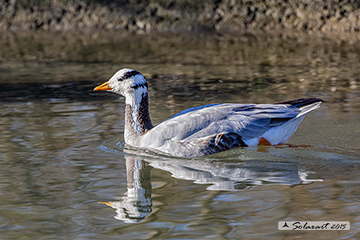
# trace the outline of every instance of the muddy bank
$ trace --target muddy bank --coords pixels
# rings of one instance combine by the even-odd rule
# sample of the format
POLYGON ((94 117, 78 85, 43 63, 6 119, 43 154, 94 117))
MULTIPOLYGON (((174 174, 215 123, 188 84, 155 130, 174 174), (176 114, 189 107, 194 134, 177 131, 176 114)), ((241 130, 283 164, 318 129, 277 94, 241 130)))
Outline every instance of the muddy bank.
POLYGON ((261 31, 269 32, 289 30, 312 32, 338 33, 349 32, 358 32, 360 28, 360 2, 353 0, 333 0, 325 1, 317 0, 313 1, 305 0, 296 1, 250 0, 235 1, 231 0, 221 0, 217 1, 209 0, 200 1, 184 0, 165 1, 161 0, 144 0, 140 1, 124 0, 119 1, 111 0, 48 0, 44 1, 36 0, 23 1, 7 0, 0 0, 0 30, 62 30, 125 30, 135 32, 151 32, 155 31, 168 32, 228 32, 261 31))

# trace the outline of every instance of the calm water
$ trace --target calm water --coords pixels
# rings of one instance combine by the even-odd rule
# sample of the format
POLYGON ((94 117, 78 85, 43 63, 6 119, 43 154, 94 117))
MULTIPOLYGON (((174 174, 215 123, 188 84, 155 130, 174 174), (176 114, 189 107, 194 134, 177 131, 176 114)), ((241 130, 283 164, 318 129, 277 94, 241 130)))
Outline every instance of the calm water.
POLYGON ((360 43, 331 41, 322 39, 265 39, 250 37, 202 37, 195 39, 185 36, 180 37, 128 36, 105 40, 95 35, 88 39, 64 37, 52 42, 50 36, 39 38, 34 36, 8 35, 1 38, 2 52, 0 66, 0 130, 0 239, 263 239, 360 239, 360 84, 359 75, 360 43), (303 97, 320 97, 327 101, 322 108, 307 116, 289 143, 304 146, 294 147, 284 146, 235 149, 203 158, 186 159, 157 156, 126 148, 123 141, 124 100, 111 94, 92 92, 94 86, 107 80, 117 69, 125 66, 140 70, 149 79, 151 114, 154 123, 158 123, 186 108, 215 102, 267 103, 303 97), (283 220, 314 221, 349 221, 352 228, 348 231, 277 231, 277 222, 283 220), (65 42, 70 42, 74 49, 68 46, 65 42))

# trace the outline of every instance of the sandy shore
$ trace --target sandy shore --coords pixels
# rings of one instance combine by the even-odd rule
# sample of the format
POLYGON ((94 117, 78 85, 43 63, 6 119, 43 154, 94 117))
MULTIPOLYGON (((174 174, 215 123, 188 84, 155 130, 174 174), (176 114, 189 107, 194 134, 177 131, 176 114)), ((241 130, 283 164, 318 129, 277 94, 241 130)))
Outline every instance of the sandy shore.
POLYGON ((216 1, 206 0, 202 1, 180 0, 169 1, 159 0, 130 1, 100 0, 47 0, 43 1, 35 0, 24 1, 0 0, 0 31, 37 30, 55 31, 84 30, 108 30, 112 31, 123 30, 140 33, 156 32, 204 32, 237 33, 252 31, 258 31, 269 33, 288 31, 301 31, 311 33, 328 33, 340 35, 344 33, 357 33, 360 29, 360 2, 349 0, 329 0, 325 1, 319 0, 280 1, 266 0, 248 0, 236 1, 230 0, 216 1))

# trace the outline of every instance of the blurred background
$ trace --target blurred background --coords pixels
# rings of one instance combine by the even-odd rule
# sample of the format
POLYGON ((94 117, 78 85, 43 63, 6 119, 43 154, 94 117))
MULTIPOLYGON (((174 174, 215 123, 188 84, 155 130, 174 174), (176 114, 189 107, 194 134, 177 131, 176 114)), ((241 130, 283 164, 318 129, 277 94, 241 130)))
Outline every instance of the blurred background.
POLYGON ((358 239, 360 223, 359 192, 360 171, 360 2, 350 0, 306 1, 259 1, 207 0, 203 1, 127 0, 0 0, 0 239, 171 239, 261 239, 265 236, 270 239, 358 239), (270 103, 306 97, 318 97, 326 101, 320 109, 308 115, 289 143, 302 146, 295 148, 288 147, 240 148, 204 158, 185 160, 148 155, 127 149, 123 141, 124 99, 114 94, 91 91, 95 86, 106 81, 118 70, 127 66, 141 72, 149 81, 150 111, 153 123, 157 124, 187 108, 206 104, 223 102, 246 103, 270 103), (278 220, 313 221, 350 221, 350 231, 293 232, 277 230, 278 220))

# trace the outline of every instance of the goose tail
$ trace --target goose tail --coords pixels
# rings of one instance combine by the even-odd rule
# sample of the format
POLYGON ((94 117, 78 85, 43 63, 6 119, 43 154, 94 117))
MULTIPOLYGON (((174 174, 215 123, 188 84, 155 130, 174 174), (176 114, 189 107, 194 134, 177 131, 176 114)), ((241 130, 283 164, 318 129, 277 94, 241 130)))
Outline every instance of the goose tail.
POLYGON ((274 104, 285 104, 290 105, 294 107, 297 107, 301 112, 297 115, 297 119, 298 118, 307 114, 319 108, 323 101, 322 99, 316 98, 300 98, 302 99, 297 99, 289 101, 279 102, 274 104))

